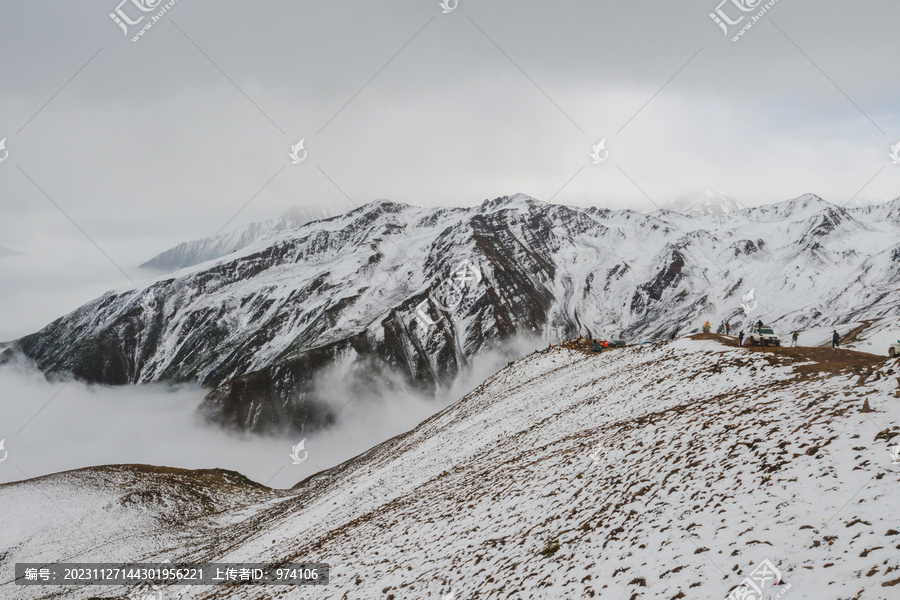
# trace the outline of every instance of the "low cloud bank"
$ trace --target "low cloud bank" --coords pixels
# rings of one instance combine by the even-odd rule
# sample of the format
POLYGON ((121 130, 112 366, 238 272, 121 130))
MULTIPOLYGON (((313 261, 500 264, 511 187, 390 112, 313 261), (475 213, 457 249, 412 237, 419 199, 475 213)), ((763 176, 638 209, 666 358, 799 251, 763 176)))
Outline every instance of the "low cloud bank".
POLYGON ((292 447, 304 439, 232 433, 204 421, 197 411, 206 391, 192 386, 148 385, 113 387, 90 385, 75 381, 48 382, 41 373, 24 364, 8 364, 0 367, 0 440, 5 440, 6 459, 0 462, 0 484, 95 465, 139 463, 184 468, 223 468, 237 471, 270 487, 287 488, 318 471, 332 467, 396 435, 403 433, 460 398, 507 362, 543 344, 534 340, 516 340, 497 352, 484 353, 452 387, 426 397, 409 389, 387 373, 361 394, 351 378, 322 376, 318 389, 325 392, 334 410, 340 409, 336 426, 305 436, 306 460, 295 466, 290 456, 292 447))

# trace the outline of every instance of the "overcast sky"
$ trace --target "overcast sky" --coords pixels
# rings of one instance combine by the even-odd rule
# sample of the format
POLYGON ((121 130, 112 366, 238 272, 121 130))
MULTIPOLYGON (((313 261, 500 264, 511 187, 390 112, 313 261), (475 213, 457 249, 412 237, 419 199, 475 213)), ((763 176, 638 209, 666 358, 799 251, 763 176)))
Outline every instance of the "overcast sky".
POLYGON ((735 43, 730 38, 763 7, 757 0, 728 0, 720 9, 730 19, 745 18, 726 35, 710 17, 719 0, 664 2, 460 0, 446 15, 437 0, 252 2, 179 0, 134 43, 130 40, 163 6, 142 13, 139 0, 66 2, 0 2, 0 133, 9 155, 0 165, 0 245, 25 255, 0 257, 0 340, 27 333, 109 288, 130 283, 114 264, 138 280, 136 265, 176 243, 274 217, 292 204, 343 211, 379 197, 419 205, 469 205, 517 191, 559 203, 652 209, 696 188, 717 188, 752 206, 812 192, 841 205, 849 200, 884 201, 900 196, 900 169, 887 155, 900 140, 897 44, 900 3, 895 1, 779 0, 735 43), (118 8, 130 19, 144 18, 125 32, 108 16, 118 8), (306 160, 291 165, 290 147, 305 138, 306 160), (608 160, 593 165, 591 148, 605 138, 608 160), (742 13, 740 1, 757 9, 742 13))

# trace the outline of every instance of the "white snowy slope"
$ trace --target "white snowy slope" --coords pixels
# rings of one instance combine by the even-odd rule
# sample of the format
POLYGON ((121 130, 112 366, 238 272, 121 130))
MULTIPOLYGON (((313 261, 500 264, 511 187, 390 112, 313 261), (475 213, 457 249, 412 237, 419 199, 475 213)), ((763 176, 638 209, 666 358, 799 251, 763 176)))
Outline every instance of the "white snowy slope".
POLYGON ((252 223, 246 227, 237 231, 218 235, 182 243, 158 255, 141 265, 142 268, 164 271, 171 271, 195 265, 222 257, 255 243, 269 239, 282 232, 292 230, 311 222, 326 219, 336 214, 325 209, 314 209, 297 206, 289 209, 277 218, 263 222, 252 223))
POLYGON ((664 207, 669 210, 680 212, 693 216, 701 216, 720 213, 730 213, 748 208, 734 198, 718 190, 706 189, 700 189, 680 196, 675 201, 664 207))
POLYGON ((213 389, 205 406, 210 416, 229 427, 259 431, 298 431, 327 425, 335 417, 316 385, 317 373, 336 368, 357 389, 369 386, 372 372, 390 372, 424 392, 448 385, 488 353, 507 352, 507 342, 517 338, 537 339, 531 347, 578 334, 637 342, 698 330, 706 320, 719 332, 728 320, 736 332, 760 318, 782 332, 841 326, 868 320, 900 320, 900 199, 880 206, 844 209, 811 194, 768 206, 696 216, 663 210, 650 214, 552 205, 519 194, 463 209, 421 208, 378 200, 346 214, 279 232, 225 256, 134 287, 110 292, 11 345, 0 361, 21 352, 46 373, 72 375, 86 381, 113 385, 157 381, 192 381, 213 389), (454 311, 443 312, 429 299, 465 260, 476 266, 482 279, 469 285, 454 311), (437 324, 417 327, 417 306, 437 324), (755 299, 746 313, 741 300, 752 291, 755 299))
POLYGON ((16 518, 0 530, 0 596, 26 598, 124 597, 126 588, 15 587, 11 580, 13 562, 135 561, 329 562, 331 584, 318 588, 165 587, 165 598, 437 599, 452 593, 456 599, 664 598, 722 599, 766 558, 780 570, 787 588, 766 589, 768 599, 786 589, 785 598, 884 600, 896 598, 900 587, 900 529, 895 500, 900 480, 900 464, 892 464, 888 449, 900 436, 900 360, 828 348, 738 349, 722 337, 702 336, 592 354, 560 346, 536 352, 508 366, 463 399, 409 432, 283 492, 258 488, 227 474, 197 476, 196 486, 184 487, 192 472, 160 475, 127 467, 101 467, 0 486, 0 504, 16 518), (184 490, 210 500, 199 504, 184 490))
MULTIPOLYGON (((900 322, 894 319, 879 319, 849 323, 835 327, 824 326, 805 330, 800 336, 798 341, 801 345, 824 346, 831 346, 833 333, 836 330, 841 338, 840 347, 874 354, 887 355, 889 346, 894 343, 900 342, 900 322)), ((790 335, 784 339, 789 340, 790 335)))

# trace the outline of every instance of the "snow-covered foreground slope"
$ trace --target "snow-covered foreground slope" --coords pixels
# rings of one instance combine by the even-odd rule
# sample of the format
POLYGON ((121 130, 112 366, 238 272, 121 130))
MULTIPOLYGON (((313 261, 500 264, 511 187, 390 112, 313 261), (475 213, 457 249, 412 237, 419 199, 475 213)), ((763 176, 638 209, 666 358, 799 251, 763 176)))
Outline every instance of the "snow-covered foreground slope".
MULTIPOLYGON (((900 472, 887 451, 900 433, 900 361, 848 351, 814 348, 746 349, 711 336, 589 354, 561 346, 538 352, 508 366, 469 395, 412 430, 285 492, 261 489, 234 479, 223 499, 220 485, 198 476, 191 493, 210 497, 203 514, 178 512, 193 504, 182 488, 151 472, 105 477, 90 469, 0 487, 0 506, 15 507, 17 526, 4 531, 0 548, 1 596, 88 598, 99 588, 14 588, 9 578, 14 561, 159 561, 328 562, 331 566, 331 584, 314 588, 165 588, 166 595, 196 598, 438 598, 453 591, 456 598, 723 598, 765 558, 777 566, 790 586, 784 598, 894 599, 900 586, 900 531, 895 502, 900 472), (865 400, 874 412, 861 413, 865 400)), ((103 596, 125 595, 125 588, 102 588, 103 596)))

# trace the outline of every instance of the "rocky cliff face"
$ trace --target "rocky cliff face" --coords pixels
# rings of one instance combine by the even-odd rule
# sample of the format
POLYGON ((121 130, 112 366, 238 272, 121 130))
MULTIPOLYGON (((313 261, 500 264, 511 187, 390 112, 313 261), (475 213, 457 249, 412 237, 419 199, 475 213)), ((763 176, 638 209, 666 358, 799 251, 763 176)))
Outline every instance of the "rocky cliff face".
POLYGON ((87 381, 115 385, 156 381, 197 382, 212 389, 203 408, 213 420, 246 431, 300 430, 324 426, 335 417, 329 391, 317 386, 317 376, 328 369, 342 371, 352 394, 387 373, 424 392, 448 385, 487 351, 503 351, 513 338, 530 337, 536 345, 580 334, 635 342, 695 330, 707 319, 716 327, 726 319, 737 327, 746 316, 740 298, 753 287, 760 304, 752 315, 786 329, 900 315, 900 203, 846 210, 813 196, 735 213, 692 216, 663 210, 652 214, 550 205, 521 195, 496 199, 468 209, 425 209, 379 200, 337 217, 261 233, 252 242, 228 255, 131 288, 110 292, 6 348, 0 360, 22 353, 47 374, 70 374, 87 381))

